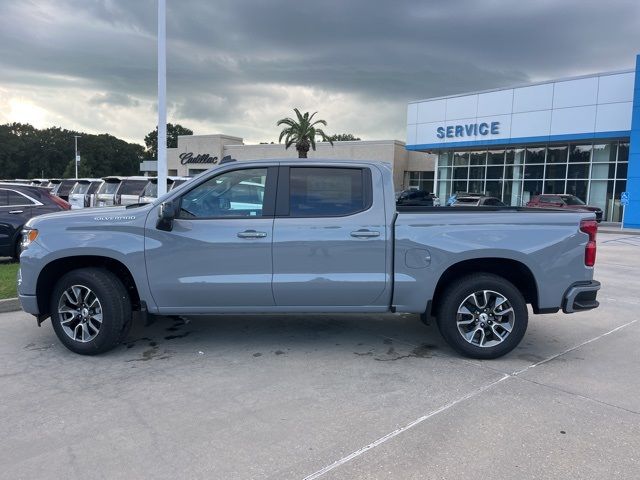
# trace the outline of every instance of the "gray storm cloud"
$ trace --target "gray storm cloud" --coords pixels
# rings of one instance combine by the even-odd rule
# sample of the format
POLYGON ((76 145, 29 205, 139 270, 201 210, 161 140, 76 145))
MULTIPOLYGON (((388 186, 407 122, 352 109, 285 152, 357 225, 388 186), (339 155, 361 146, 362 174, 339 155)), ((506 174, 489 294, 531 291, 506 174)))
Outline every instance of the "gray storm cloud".
MULTIPOLYGON (((277 135, 274 121, 288 114, 293 106, 319 111, 330 123, 330 131, 350 131, 364 138, 404 138, 406 102, 410 100, 523 83, 534 80, 631 67, 640 48, 640 1, 541 1, 531 2, 454 0, 449 2, 348 0, 319 2, 167 0, 169 120, 193 127, 200 134, 220 131, 245 137, 248 141, 273 140, 277 135)), ((17 2, 0 0, 0 121, 11 121, 31 111, 25 104, 38 109, 40 121, 93 131, 105 131, 139 142, 155 125, 154 102, 156 91, 156 2, 147 0, 70 0, 17 2)))

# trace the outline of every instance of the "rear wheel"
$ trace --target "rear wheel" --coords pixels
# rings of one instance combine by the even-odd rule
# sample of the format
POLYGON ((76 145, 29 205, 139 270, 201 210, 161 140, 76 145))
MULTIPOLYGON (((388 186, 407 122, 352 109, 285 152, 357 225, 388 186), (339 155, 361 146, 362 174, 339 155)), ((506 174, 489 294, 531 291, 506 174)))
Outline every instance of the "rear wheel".
POLYGON ((73 352, 86 355, 92 355, 102 353, 112 349, 122 341, 128 332, 132 321, 132 311, 130 299, 126 289, 118 277, 107 270, 99 268, 83 268, 66 273, 55 285, 51 299, 51 318, 55 333, 63 344, 73 352))
POLYGON ((441 333, 450 346, 462 354, 471 358, 490 359, 500 357, 514 349, 522 339, 526 331, 528 323, 528 313, 524 297, 516 287, 504 278, 491 274, 475 274, 463 278, 453 286, 446 290, 437 316, 438 324, 441 333))

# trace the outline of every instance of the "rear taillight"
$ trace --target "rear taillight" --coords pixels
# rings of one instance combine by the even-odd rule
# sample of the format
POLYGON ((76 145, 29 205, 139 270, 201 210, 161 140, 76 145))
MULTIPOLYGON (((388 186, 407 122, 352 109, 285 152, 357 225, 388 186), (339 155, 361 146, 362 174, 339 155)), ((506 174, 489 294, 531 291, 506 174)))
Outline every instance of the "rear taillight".
POLYGON ((71 209, 71 205, 66 201, 54 195, 49 194, 49 199, 56 204, 63 210, 69 210, 71 209))
POLYGON ((591 267, 595 266, 596 256, 596 244, 597 224, 596 220, 582 220, 580 224, 580 231, 589 235, 589 239, 585 247, 585 265, 591 267))

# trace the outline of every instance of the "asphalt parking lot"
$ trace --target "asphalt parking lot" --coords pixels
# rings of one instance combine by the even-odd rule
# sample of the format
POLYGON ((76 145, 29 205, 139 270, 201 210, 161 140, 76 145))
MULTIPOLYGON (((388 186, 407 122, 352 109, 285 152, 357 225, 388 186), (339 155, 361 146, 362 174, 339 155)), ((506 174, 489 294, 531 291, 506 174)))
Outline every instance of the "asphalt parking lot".
POLYGON ((596 278, 603 283, 598 310, 569 316, 561 314, 533 317, 521 346, 503 359, 488 361, 463 360, 444 345, 435 326, 424 327, 415 316, 221 316, 183 320, 162 318, 149 328, 135 326, 125 345, 101 357, 81 357, 66 350, 55 337, 48 321, 38 329, 33 318, 23 313, 0 313, 0 478, 67 478, 348 479, 378 478, 421 479, 462 478, 523 479, 527 478, 640 479, 640 285, 640 236, 600 234, 596 278))

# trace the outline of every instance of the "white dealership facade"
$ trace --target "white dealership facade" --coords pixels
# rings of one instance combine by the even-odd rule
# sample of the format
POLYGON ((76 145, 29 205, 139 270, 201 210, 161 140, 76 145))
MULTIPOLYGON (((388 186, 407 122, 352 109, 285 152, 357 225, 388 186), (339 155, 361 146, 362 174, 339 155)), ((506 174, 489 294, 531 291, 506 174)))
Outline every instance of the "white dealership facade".
MULTIPOLYGON (((455 192, 481 192, 500 198, 507 204, 523 205, 535 195, 543 193, 576 195, 584 201, 602 208, 607 220, 620 221, 622 214, 622 193, 633 189, 637 181, 639 160, 633 152, 638 146, 637 131, 640 127, 639 74, 637 69, 603 73, 526 85, 429 99, 409 103, 407 113, 407 149, 438 155, 436 178, 436 194, 444 201, 455 192)), ((636 209, 632 204, 625 217, 635 223, 636 209)))

